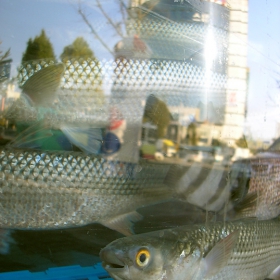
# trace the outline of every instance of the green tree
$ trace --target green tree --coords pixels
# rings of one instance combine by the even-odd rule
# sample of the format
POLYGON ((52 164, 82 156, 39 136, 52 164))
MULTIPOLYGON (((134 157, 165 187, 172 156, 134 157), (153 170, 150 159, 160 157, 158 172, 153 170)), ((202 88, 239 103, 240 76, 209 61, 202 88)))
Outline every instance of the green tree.
POLYGON ((102 88, 102 84, 101 65, 86 41, 81 37, 77 37, 73 42, 73 43, 65 47, 60 57, 62 61, 66 67, 65 76, 69 78, 67 78, 67 83, 72 85, 73 88, 77 88, 86 89, 90 92, 91 97, 96 98, 95 104, 102 104, 104 101, 104 96, 102 88), (75 67, 70 67, 75 64, 75 67))
POLYGON ((34 39, 30 38, 27 43, 27 47, 22 57, 22 62, 33 60, 48 58, 49 59, 55 59, 55 56, 52 44, 51 43, 44 30, 42 30, 40 35, 35 37, 34 39))
POLYGON ((244 134, 241 138, 236 140, 235 143, 238 147, 243 148, 248 148, 248 145, 245 137, 244 134))
POLYGON ((81 37, 77 37, 72 44, 65 47, 60 57, 62 61, 73 58, 86 59, 90 58, 95 59, 94 53, 93 52, 90 48, 87 42, 81 37))

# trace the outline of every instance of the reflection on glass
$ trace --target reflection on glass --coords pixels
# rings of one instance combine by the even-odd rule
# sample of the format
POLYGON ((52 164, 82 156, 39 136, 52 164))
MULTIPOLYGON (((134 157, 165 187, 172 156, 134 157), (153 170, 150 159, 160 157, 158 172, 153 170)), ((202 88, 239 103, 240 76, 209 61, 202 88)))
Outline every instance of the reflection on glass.
MULTIPOLYGON (((88 266, 102 260, 105 276, 107 272, 115 279, 177 279, 273 279, 278 276, 279 227, 278 158, 279 143, 277 127, 272 129, 277 117, 278 64, 250 39, 250 22, 248 16, 257 12, 254 3, 250 12, 248 1, 154 0, 36 1, 30 0, 17 3, 5 0, 2 7, 6 12, 2 24, 4 28, 0 46, 1 141, 0 162, 0 260, 8 266, 0 268, 1 272, 21 269, 44 270, 50 267, 77 264, 88 266), (256 72, 260 67, 264 73, 259 74, 260 85, 256 87, 256 72)), ((270 31, 270 23, 267 19, 266 25, 270 31)), ((270 43, 273 36, 268 31, 270 43)))

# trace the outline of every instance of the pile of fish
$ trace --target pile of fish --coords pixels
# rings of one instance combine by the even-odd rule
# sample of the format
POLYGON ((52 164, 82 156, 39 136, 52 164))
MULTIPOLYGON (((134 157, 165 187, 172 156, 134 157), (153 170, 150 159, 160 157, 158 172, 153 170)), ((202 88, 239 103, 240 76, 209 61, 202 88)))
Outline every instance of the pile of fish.
MULTIPOLYGON (((280 211, 279 179, 280 157, 271 154, 246 160, 235 161, 228 169, 218 163, 208 165, 201 162, 186 164, 182 166, 169 163, 140 160, 138 163, 109 158, 100 152, 103 143, 101 128, 90 128, 85 131, 59 126, 60 130, 66 135, 69 141, 85 152, 79 151, 52 151, 40 149, 34 150, 29 140, 37 134, 31 130, 0 151, 0 213, 1 253, 8 253, 9 229, 60 229, 98 223, 115 230, 127 236, 111 243, 101 250, 100 255, 104 267, 115 280, 162 279, 170 280, 207 279, 280 279, 280 234, 280 222, 278 218, 280 211), (142 218, 137 210, 147 206, 163 202, 179 200, 202 209, 207 217, 209 212, 214 213, 217 220, 206 219, 200 223, 129 236, 134 233, 132 226, 142 218), (83 141, 87 138, 94 141, 83 141)), ((63 72, 63 65, 59 64, 42 70, 23 86, 23 99, 8 111, 6 117, 14 118, 22 107, 38 114, 41 101, 46 102, 37 95, 42 91, 46 96, 50 90, 52 100, 54 91, 63 72)), ((39 136, 40 141, 49 130, 43 129, 44 133, 39 136)), ((34 121, 39 118, 35 114, 34 121)))
POLYGON ((219 209, 222 204, 211 204, 217 206, 216 211, 229 212, 219 221, 213 221, 161 230, 122 238, 111 243, 101 250, 100 255, 104 267, 114 279, 156 279, 181 280, 220 279, 250 279, 254 280, 273 279, 280 279, 280 238, 279 231, 280 227, 279 212, 279 157, 268 155, 237 161, 233 164, 228 174, 228 184, 222 184, 222 174, 213 186, 210 173, 219 174, 219 169, 204 171, 205 176, 199 177, 202 167, 196 172, 188 172, 195 164, 188 168, 180 167, 176 175, 171 181, 177 179, 176 191, 187 201, 209 210, 210 202, 213 196, 223 197, 224 206, 228 209, 219 209), (200 179, 200 185, 193 185, 195 181, 200 179), (194 196, 195 192, 201 196, 194 196))

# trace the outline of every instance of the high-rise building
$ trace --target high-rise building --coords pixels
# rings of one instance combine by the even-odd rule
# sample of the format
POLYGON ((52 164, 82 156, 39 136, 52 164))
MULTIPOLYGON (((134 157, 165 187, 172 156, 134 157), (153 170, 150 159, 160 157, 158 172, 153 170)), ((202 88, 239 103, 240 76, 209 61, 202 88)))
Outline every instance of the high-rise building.
POLYGON ((227 139, 237 139, 241 137, 243 133, 243 129, 247 110, 246 106, 247 102, 248 73, 247 62, 247 48, 248 26, 248 0, 232 0, 228 3, 230 12, 229 21, 229 33, 228 56, 228 63, 227 76, 228 80, 227 85, 227 100, 225 110, 225 115, 223 137, 227 139))
POLYGON ((247 86, 248 80, 247 55, 248 0, 232 0, 227 2, 223 0, 211 0, 207 1, 193 0, 174 1, 162 0, 158 1, 132 0, 130 5, 132 10, 138 7, 138 12, 135 12, 133 17, 128 20, 127 29, 129 35, 138 34, 148 43, 152 50, 151 59, 162 60, 169 60, 170 71, 165 71, 165 75, 170 75, 170 82, 175 74, 174 71, 181 71, 181 80, 173 85, 173 92, 167 100, 170 108, 180 107, 180 112, 187 112, 182 107, 197 107, 200 112, 199 121, 219 122, 222 126, 222 138, 229 141, 238 139, 242 136, 244 123, 246 115, 247 86), (178 86, 180 82, 185 88, 179 90, 178 86), (174 68, 170 61, 174 61, 174 68))

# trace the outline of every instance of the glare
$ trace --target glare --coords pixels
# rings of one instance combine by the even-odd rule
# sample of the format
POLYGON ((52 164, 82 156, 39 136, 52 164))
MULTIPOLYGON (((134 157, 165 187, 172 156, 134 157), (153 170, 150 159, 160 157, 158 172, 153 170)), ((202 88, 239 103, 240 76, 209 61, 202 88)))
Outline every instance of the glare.
POLYGON ((214 62, 217 56, 217 47, 213 33, 213 32, 212 28, 210 28, 206 37, 205 43, 204 54, 205 59, 206 69, 209 70, 211 69, 214 62))
POLYGON ((204 119, 208 119, 208 101, 209 89, 211 86, 212 68, 215 60, 217 56, 217 47, 214 36, 213 31, 214 30, 210 27, 207 32, 207 33, 204 45, 205 68, 205 82, 204 103, 204 119))

